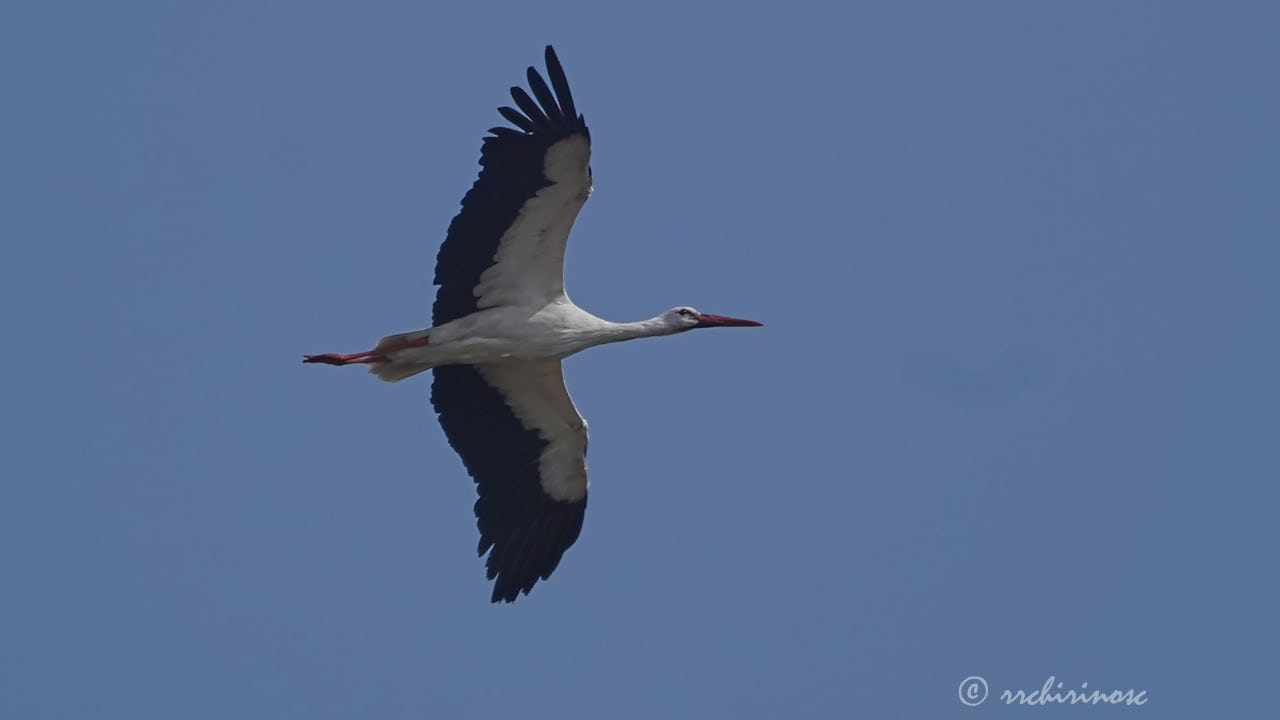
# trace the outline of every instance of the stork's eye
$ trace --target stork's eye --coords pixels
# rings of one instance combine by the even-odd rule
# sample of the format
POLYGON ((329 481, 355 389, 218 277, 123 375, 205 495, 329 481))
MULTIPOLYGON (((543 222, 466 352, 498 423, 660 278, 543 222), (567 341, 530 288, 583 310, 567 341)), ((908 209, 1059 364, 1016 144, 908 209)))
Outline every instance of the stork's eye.
POLYGON ((677 313, 683 317, 689 318, 693 318, 696 314, 691 309, 685 308, 677 309, 677 313))

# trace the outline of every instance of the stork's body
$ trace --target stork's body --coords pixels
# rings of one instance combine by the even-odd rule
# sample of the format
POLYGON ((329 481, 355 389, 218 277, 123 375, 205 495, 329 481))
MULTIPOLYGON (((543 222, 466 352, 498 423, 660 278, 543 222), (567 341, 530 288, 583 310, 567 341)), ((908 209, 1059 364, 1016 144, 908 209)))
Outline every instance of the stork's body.
POLYGON ((698 313, 690 308, 678 308, 649 320, 621 323, 604 320, 579 308, 564 296, 539 308, 504 307, 481 310, 440 326, 384 338, 373 351, 351 355, 327 355, 307 356, 307 361, 337 365, 359 363, 371 364, 370 371, 385 380, 396 381, 440 365, 485 363, 509 361, 559 360, 593 346, 639 338, 672 334, 696 327, 745 325, 750 322, 698 313), (692 312, 696 321, 691 327, 682 311, 692 312))
POLYGON ((566 242, 574 220, 591 193, 590 136, 583 117, 577 113, 560 63, 549 45, 545 53, 551 88, 532 67, 527 74, 536 101, 518 86, 510 91, 520 109, 498 108, 516 128, 492 128, 482 150, 480 175, 451 224, 437 260, 435 282, 439 286, 431 328, 389 336, 365 353, 309 355, 303 361, 336 365, 365 364, 381 379, 393 382, 435 368, 431 399, 447 436, 479 487, 475 510, 481 535, 479 553, 488 552, 488 577, 495 580, 493 601, 510 601, 550 575, 581 530, 587 495, 586 458, 587 428, 564 387, 559 360, 595 345, 716 326, 754 326, 755 322, 707 314, 681 306, 645 321, 617 323, 601 319, 572 304, 564 290, 563 265, 566 242))

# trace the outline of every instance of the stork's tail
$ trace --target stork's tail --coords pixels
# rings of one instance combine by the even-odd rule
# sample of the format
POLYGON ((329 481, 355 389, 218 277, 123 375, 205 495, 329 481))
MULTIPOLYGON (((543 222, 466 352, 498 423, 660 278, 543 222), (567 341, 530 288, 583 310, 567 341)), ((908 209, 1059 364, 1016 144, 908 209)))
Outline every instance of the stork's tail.
MULTIPOLYGON (((386 382, 397 382, 422 372, 430 368, 431 364, 422 359, 419 347, 415 347, 413 353, 390 351, 382 360, 369 364, 369 372, 386 382), (404 357, 407 353, 411 357, 404 357)), ((430 330, 425 329, 387 336, 378 341, 374 349, 376 351, 391 347, 421 345, 416 342, 428 337, 430 330)))

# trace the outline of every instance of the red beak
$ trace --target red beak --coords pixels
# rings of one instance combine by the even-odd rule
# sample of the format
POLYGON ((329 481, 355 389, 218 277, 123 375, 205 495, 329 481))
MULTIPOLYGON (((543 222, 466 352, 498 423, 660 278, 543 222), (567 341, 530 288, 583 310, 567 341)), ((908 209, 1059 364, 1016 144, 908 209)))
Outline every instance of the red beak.
POLYGON ((698 318, 698 323, 694 326, 695 328, 716 327, 749 327, 762 326, 762 323, 748 320, 711 314, 699 313, 698 318))

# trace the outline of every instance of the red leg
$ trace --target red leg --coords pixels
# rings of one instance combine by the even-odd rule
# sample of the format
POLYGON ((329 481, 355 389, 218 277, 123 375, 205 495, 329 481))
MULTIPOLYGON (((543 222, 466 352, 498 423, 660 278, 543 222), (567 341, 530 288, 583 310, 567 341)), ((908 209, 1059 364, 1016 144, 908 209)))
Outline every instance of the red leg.
POLYGON ((420 347, 428 344, 428 338, 424 337, 418 339, 352 354, 345 354, 330 353, 319 355, 304 355, 303 363, 314 363, 334 365, 343 365, 359 363, 372 363, 388 361, 387 354, 396 351, 413 347, 420 347))
POLYGON ((304 355, 303 363, 314 363, 334 365, 344 365, 358 363, 367 363, 382 362, 388 360, 384 357, 367 357, 361 358, 354 355, 343 355, 335 353, 329 353, 320 355, 304 355))

